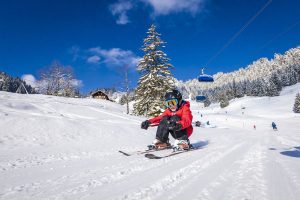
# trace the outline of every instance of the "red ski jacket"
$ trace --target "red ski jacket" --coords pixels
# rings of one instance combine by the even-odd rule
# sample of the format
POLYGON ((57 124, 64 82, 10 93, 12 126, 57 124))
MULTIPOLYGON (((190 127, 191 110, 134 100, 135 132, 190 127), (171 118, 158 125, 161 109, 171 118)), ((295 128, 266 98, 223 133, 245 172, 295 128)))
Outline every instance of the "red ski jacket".
POLYGON ((190 108, 190 103, 187 101, 182 101, 178 110, 174 112, 173 112, 168 108, 160 115, 156 117, 149 119, 150 123, 153 124, 159 124, 162 118, 166 116, 171 116, 169 117, 176 115, 180 117, 182 119, 176 123, 180 123, 182 125, 182 129, 187 129, 188 137, 190 137, 191 136, 193 131, 192 122, 193 117, 190 108))

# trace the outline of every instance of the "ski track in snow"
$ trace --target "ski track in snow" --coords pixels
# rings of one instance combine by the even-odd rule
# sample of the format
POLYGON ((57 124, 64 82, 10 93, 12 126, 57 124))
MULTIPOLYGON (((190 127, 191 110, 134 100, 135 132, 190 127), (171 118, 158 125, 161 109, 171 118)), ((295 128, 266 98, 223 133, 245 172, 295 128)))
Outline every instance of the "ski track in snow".
MULTIPOLYGON (((274 174, 275 173, 279 173, 282 179, 280 183, 277 183, 279 188, 283 190, 283 188, 287 191, 286 198, 289 199, 294 200, 298 200, 300 195, 300 191, 297 189, 300 188, 300 174, 294 172, 298 172, 300 168, 300 163, 297 163, 297 165, 290 163, 295 158, 285 157, 282 159, 277 156, 276 155, 275 159, 270 161, 271 163, 271 170, 275 170, 274 174)), ((287 139, 286 136, 284 136, 276 135, 273 140, 273 146, 282 146, 282 148, 279 148, 271 152, 273 155, 278 153, 282 151, 290 150, 297 145, 298 147, 300 142, 298 143, 294 140, 287 139)), ((280 199, 280 197, 276 196, 272 198, 280 199)))
MULTIPOLYGON (((217 155, 211 155, 209 154, 200 159, 195 161, 190 164, 187 164, 187 166, 182 168, 177 172, 172 173, 161 179, 156 183, 150 186, 145 188, 141 188, 137 191, 129 194, 124 195, 116 199, 123 199, 121 200, 130 199, 153 199, 160 195, 163 192, 169 191, 177 185, 182 183, 190 177, 199 173, 214 164, 223 159, 228 155, 243 145, 239 144, 234 146, 222 153, 218 152, 212 153, 217 155)), ((189 152, 192 153, 196 153, 197 151, 193 152, 189 152)))
POLYGON ((66 153, 52 154, 46 155, 42 157, 37 155, 27 156, 20 158, 15 159, 17 160, 11 161, 5 161, 0 162, 0 170, 3 171, 12 170, 16 169, 27 168, 49 164, 55 162, 62 161, 83 160, 88 158, 89 159, 95 159, 95 158, 99 159, 99 158, 112 155, 114 153, 108 152, 107 153, 101 152, 81 152, 79 153, 66 153))
POLYGON ((252 149, 254 145, 245 144, 236 151, 232 152, 228 157, 222 159, 222 168, 220 165, 216 165, 212 166, 207 170, 201 171, 189 179, 189 182, 186 183, 177 188, 176 188, 175 192, 170 195, 167 199, 182 199, 187 194, 196 197, 192 199, 208 200, 219 199, 245 199, 249 193, 245 191, 245 195, 242 195, 242 197, 237 197, 233 195, 238 194, 239 193, 232 192, 232 197, 226 197, 226 195, 229 191, 223 192, 229 184, 232 188, 238 188, 243 187, 237 184, 231 185, 231 184, 236 178, 242 176, 245 169, 252 172, 255 171, 257 163, 250 165, 249 161, 253 161, 253 157, 255 157, 260 154, 252 149), (245 156, 239 152, 244 152, 245 147, 248 153, 245 152, 245 156), (193 188, 193 185, 197 185, 197 190, 193 188), (218 192, 220 189, 222 192, 220 195, 218 192), (200 179, 201 182, 197 184, 200 179))
POLYGON ((235 173, 236 176, 234 180, 232 189, 228 191, 228 198, 226 194, 224 199, 257 199, 263 200, 267 199, 266 184, 264 177, 264 168, 263 161, 265 158, 265 154, 262 146, 254 145, 249 152, 245 155, 244 159, 240 161, 240 166, 235 173))
POLYGON ((67 180, 68 182, 77 183, 72 186, 65 191, 53 197, 55 199, 73 199, 72 195, 80 193, 84 195, 88 190, 94 189, 98 187, 102 187, 107 184, 111 184, 127 178, 135 174, 140 174, 144 171, 153 169, 162 164, 158 163, 153 163, 145 165, 145 161, 141 156, 141 159, 131 162, 126 164, 122 163, 116 166, 111 166, 107 172, 103 173, 102 170, 100 174, 100 172, 89 173, 78 176, 76 174, 76 179, 67 180))
POLYGON ((288 199, 293 200, 298 200, 300 196, 300 193, 298 189, 300 188, 300 178, 299 174, 296 174, 290 167, 285 164, 287 163, 282 163, 282 161, 276 160, 275 162, 277 163, 278 167, 282 170, 281 172, 282 176, 284 176, 283 178, 286 185, 285 186, 286 191, 290 191, 289 192, 286 196, 288 196, 288 199))
POLYGON ((105 111, 106 110, 101 110, 91 107, 90 108, 90 109, 95 111, 98 112, 108 115, 119 118, 127 120, 134 122, 139 125, 140 125, 141 122, 137 120, 131 119, 127 116, 123 116, 118 113, 114 113, 105 111))
MULTIPOLYGON (((50 179, 46 181, 46 184, 36 182, 24 185, 17 186, 10 188, 5 192, 0 194, 0 196, 5 196, 14 194, 14 192, 31 191, 31 190, 42 189, 43 185, 46 188, 51 186, 51 188, 56 188, 55 186, 68 185, 68 183, 80 183, 83 179, 84 184, 80 184, 75 187, 72 187, 65 192, 59 195, 62 199, 64 196, 68 196, 68 194, 73 194, 86 192, 88 188, 92 188, 115 182, 119 180, 127 177, 133 174, 141 172, 145 170, 150 170, 162 164, 163 163, 153 163, 150 161, 147 162, 152 164, 151 165, 143 166, 146 161, 141 155, 141 159, 131 161, 124 163, 120 163, 115 165, 111 165, 100 170, 89 171, 87 172, 65 176, 60 177, 53 180, 50 179)), ((56 155, 49 155, 43 158, 39 157, 30 158, 26 157, 22 160, 18 159, 14 162, 8 162, 4 168, 2 163, 3 172, 9 169, 16 169, 33 167, 39 165, 48 165, 52 162, 63 161, 77 160, 78 159, 83 160, 87 158, 92 159, 110 156, 114 154, 121 156, 118 152, 116 153, 107 153, 103 154, 102 152, 96 153, 98 154, 88 152, 88 153, 83 152, 82 154, 76 155, 73 154, 69 155, 64 155, 60 154, 56 155)), ((55 199, 59 197, 56 195, 55 199)))
MULTIPOLYGON (((66 175, 59 177, 55 179, 49 179, 44 182, 34 182, 23 185, 15 186, 11 188, 6 189, 6 191, 1 193, 0 196, 5 197, 12 197, 20 193, 24 193, 34 194, 35 198, 39 197, 43 198, 45 193, 59 193, 59 195, 47 195, 51 199, 64 199, 68 198, 72 199, 72 195, 80 194, 84 195, 88 191, 94 188, 101 187, 107 184, 111 184, 134 175, 142 174, 145 171, 147 171, 164 166, 169 163, 177 159, 174 157, 162 162, 153 162, 144 158, 143 156, 140 156, 140 159, 129 162, 125 164, 121 163, 116 165, 112 165, 101 170, 90 170, 82 173, 78 173, 66 176, 66 175), (63 187, 65 191, 60 191, 59 187, 63 187)), ((209 157, 208 155, 204 157, 209 157)))
MULTIPOLYGON (((14 196, 12 195, 17 194, 20 192, 26 192, 28 193, 35 192, 35 197, 43 196, 45 192, 38 192, 35 190, 41 190, 43 191, 47 189, 47 193, 57 193, 62 185, 65 189, 65 191, 60 191, 58 195, 50 196, 52 195, 47 196, 51 199, 65 199, 69 197, 72 199, 72 196, 79 193, 83 194, 93 188, 99 187, 104 185, 113 183, 131 176, 138 173, 142 173, 143 171, 147 171, 165 164, 160 162, 153 163, 152 161, 145 161, 145 158, 141 157, 141 159, 131 161, 125 164, 121 163, 116 165, 112 165, 103 169, 99 170, 90 170, 86 172, 78 173, 66 176, 62 176, 53 180, 51 179, 47 180, 45 183, 41 182, 34 182, 29 184, 16 186, 8 189, 4 192, 0 194, 0 196, 5 197, 14 196)), ((172 159, 168 161, 169 163, 172 159)))
MULTIPOLYGON (((16 186, 8 189, 3 193, 0 196, 6 197, 11 196, 20 192, 32 192, 37 189, 44 192, 35 191, 35 196, 43 196, 44 193, 56 194, 58 191, 60 195, 48 196, 51 199, 64 199, 66 196, 79 193, 84 192, 90 187, 95 187, 99 186, 116 181, 127 176, 134 171, 137 170, 137 166, 132 168, 134 169, 126 170, 126 165, 122 164, 118 164, 107 167, 97 170, 88 170, 84 172, 74 173, 76 174, 65 175, 58 177, 54 179, 49 179, 44 182, 36 182, 24 185, 16 186), (59 189, 63 186, 65 189, 69 187, 66 191, 62 192, 59 189), (125 166, 125 170, 121 171, 123 170, 125 166)), ((134 161, 129 163, 131 165, 140 161, 134 161)), ((136 165, 139 166, 139 164, 136 165)))

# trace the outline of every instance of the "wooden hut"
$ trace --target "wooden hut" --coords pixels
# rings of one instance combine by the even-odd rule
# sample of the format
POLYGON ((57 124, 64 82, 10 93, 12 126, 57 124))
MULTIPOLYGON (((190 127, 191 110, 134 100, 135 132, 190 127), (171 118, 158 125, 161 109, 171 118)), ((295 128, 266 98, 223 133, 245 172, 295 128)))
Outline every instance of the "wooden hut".
POLYGON ((100 99, 109 100, 108 96, 103 92, 99 90, 100 91, 97 91, 91 94, 91 97, 96 99, 100 99))

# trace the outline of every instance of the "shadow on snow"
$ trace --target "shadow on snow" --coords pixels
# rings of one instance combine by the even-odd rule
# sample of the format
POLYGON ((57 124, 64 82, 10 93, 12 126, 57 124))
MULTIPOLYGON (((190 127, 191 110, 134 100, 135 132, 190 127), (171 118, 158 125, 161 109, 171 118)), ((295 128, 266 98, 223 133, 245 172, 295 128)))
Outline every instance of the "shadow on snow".
POLYGON ((197 149, 203 148, 209 144, 209 141, 207 140, 205 141, 198 141, 194 143, 192 143, 192 146, 197 149))
POLYGON ((296 157, 300 158, 300 146, 298 147, 294 147, 294 150, 288 151, 279 152, 283 155, 284 155, 292 157, 296 157))

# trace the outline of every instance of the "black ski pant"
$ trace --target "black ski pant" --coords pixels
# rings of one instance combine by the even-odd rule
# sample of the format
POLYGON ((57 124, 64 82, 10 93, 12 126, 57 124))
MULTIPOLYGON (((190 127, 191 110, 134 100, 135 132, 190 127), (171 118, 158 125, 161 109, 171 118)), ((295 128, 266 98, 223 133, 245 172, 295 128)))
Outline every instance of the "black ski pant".
POLYGON ((169 126, 170 122, 176 122, 182 119, 179 116, 175 115, 170 117, 166 116, 162 118, 158 126, 156 134, 156 139, 160 140, 162 142, 167 143, 169 140, 169 132, 173 137, 174 139, 183 140, 188 140, 188 134, 186 129, 178 130, 180 131, 175 131, 169 130, 169 126))

